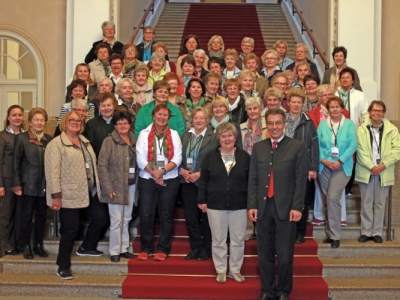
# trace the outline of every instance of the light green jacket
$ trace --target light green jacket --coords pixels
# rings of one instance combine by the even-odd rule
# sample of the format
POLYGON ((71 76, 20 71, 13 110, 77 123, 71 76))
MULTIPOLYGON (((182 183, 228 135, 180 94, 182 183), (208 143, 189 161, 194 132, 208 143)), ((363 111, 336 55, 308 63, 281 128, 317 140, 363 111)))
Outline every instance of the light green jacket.
MULTIPOLYGON (((394 173, 395 164, 400 158, 400 138, 398 130, 390 121, 383 117, 383 134, 381 140, 381 162, 387 167, 381 172, 380 177, 381 186, 389 186, 394 185, 395 180, 394 173)), ((358 141, 357 146, 357 159, 355 180, 361 183, 369 184, 371 173, 370 169, 374 167, 371 142, 370 121, 366 121, 357 130, 358 141)))

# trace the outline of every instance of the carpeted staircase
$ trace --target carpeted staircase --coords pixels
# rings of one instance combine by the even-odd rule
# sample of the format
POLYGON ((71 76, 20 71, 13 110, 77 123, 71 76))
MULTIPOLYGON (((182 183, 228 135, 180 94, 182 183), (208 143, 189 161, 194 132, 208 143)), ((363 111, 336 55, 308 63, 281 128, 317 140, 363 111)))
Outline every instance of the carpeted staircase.
MULTIPOLYGON (((244 300, 257 299, 261 294, 257 253, 256 240, 251 240, 245 243, 245 257, 241 273, 246 277, 246 283, 237 283, 229 278, 226 284, 218 284, 215 280, 216 275, 212 259, 203 262, 193 261, 185 261, 184 256, 190 252, 190 248, 182 208, 177 208, 175 217, 172 247, 170 256, 164 262, 156 262, 151 258, 145 261, 134 259, 128 261, 128 274, 122 286, 122 297, 127 298, 137 298, 150 299, 154 298, 171 299, 236 299, 244 300)), ((328 287, 322 277, 322 265, 317 256, 317 244, 312 238, 312 227, 308 227, 306 244, 296 245, 294 265, 294 285, 291 299, 300 299, 314 300, 327 299, 328 287)), ((140 240, 138 236, 133 242, 134 253, 140 253, 140 240)), ((159 230, 155 225, 155 235, 159 230)))

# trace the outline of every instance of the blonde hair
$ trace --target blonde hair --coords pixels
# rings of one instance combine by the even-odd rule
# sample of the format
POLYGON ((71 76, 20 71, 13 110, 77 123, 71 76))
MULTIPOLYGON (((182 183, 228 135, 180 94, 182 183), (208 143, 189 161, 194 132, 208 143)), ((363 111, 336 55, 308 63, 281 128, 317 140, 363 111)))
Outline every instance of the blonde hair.
POLYGON ((132 87, 132 88, 134 92, 134 85, 131 79, 129 78, 123 78, 119 80, 115 87, 115 93, 117 93, 117 95, 122 86, 124 82, 128 82, 132 87))
POLYGON ((72 114, 76 114, 81 122, 81 127, 79 133, 82 133, 84 129, 83 122, 84 122, 80 114, 72 110, 70 111, 64 115, 60 122, 59 127, 61 131, 65 132, 66 126, 67 121, 68 121, 70 115, 72 114))
POLYGON ((247 69, 245 69, 241 71, 238 76, 237 79, 240 85, 242 81, 245 77, 249 76, 252 77, 252 78, 254 82, 256 81, 256 77, 254 73, 247 69))
POLYGON ((261 59, 264 65, 265 65, 265 62, 267 54, 272 53, 274 55, 276 62, 277 65, 279 61, 279 57, 278 53, 274 50, 270 49, 271 50, 266 50, 261 57, 261 59))
POLYGON ((308 69, 309 73, 310 74, 311 74, 311 70, 310 66, 308 62, 302 62, 296 65, 296 69, 294 70, 296 70, 296 74, 298 74, 298 68, 301 66, 306 65, 308 69))
POLYGON ((229 57, 229 55, 234 57, 234 58, 236 62, 239 58, 238 52, 234 49, 232 48, 228 48, 230 49, 225 50, 223 57, 224 55, 224 60, 228 55, 229 57))
POLYGON ((300 47, 303 47, 306 52, 308 53, 309 51, 309 49, 307 45, 303 43, 298 43, 297 45, 296 43, 295 50, 300 47))
POLYGON ((215 35, 211 37, 208 43, 208 51, 211 51, 211 47, 212 43, 214 40, 214 39, 218 38, 220 40, 221 44, 221 49, 219 50, 224 51, 224 43, 222 37, 218 35, 215 35))
POLYGON ((329 84, 321 84, 323 85, 319 85, 316 90, 316 96, 318 100, 319 100, 319 99, 322 95, 322 94, 328 90, 329 90, 333 91, 332 90, 329 84))
POLYGON ((157 58, 162 60, 163 64, 162 68, 164 68, 166 64, 166 60, 164 55, 160 52, 156 52, 158 51, 152 53, 150 61, 152 65, 152 60, 157 58))
POLYGON ((249 37, 244 37, 241 43, 242 46, 244 43, 249 43, 253 46, 251 47, 254 47, 254 39, 249 37))
POLYGON ((288 102, 292 101, 291 100, 291 97, 296 96, 296 97, 300 97, 302 100, 303 105, 306 97, 306 95, 301 89, 297 88, 293 88, 291 89, 290 89, 286 97, 288 102))
POLYGON ((206 117, 206 124, 208 125, 210 123, 210 119, 209 112, 204 107, 198 106, 199 107, 195 107, 191 112, 191 123, 192 123, 195 116, 198 112, 204 112, 206 117))
POLYGON ((229 105, 227 99, 223 97, 218 95, 219 96, 217 96, 212 100, 211 107, 214 108, 214 106, 219 105, 224 105, 227 109, 228 112, 229 110, 229 105))
POLYGON ((262 108, 261 99, 258 97, 250 97, 246 99, 245 104, 245 108, 247 111, 248 106, 255 104, 257 104, 261 110, 262 108))
POLYGON ((220 136, 224 133, 230 130, 236 139, 238 135, 238 132, 234 124, 230 122, 227 122, 220 125, 216 128, 216 136, 219 141, 220 136))
POLYGON ((271 87, 267 89, 264 95, 264 100, 265 100, 271 95, 277 97, 281 102, 281 100, 283 96, 283 92, 278 88, 274 87, 271 87))
POLYGON ((288 51, 288 45, 286 41, 284 40, 277 40, 272 47, 275 51, 276 49, 279 46, 277 45, 284 44, 286 48, 286 50, 285 55, 288 51))

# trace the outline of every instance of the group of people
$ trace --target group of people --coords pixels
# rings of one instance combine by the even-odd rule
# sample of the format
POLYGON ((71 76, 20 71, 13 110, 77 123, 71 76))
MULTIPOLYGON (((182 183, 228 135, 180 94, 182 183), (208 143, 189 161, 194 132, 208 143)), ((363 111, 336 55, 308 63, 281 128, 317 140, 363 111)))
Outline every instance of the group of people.
POLYGON ((155 33, 152 27, 144 27, 143 42, 136 46, 130 43, 124 45, 114 39, 115 27, 111 20, 102 24, 104 39, 95 43, 83 62, 77 65, 63 105, 54 137, 44 133, 48 115, 42 108, 33 108, 28 115, 29 129, 24 127, 22 106, 14 105, 8 109, 5 131, 0 132, 0 193, 1 204, 0 233, 6 255, 16 255, 22 252, 25 259, 32 259, 34 253, 42 257, 48 256, 43 244, 47 206, 58 212, 61 224, 57 274, 63 279, 71 279, 71 253, 78 234, 81 214, 85 210, 90 220, 85 236, 76 253, 81 256, 100 256, 104 254, 96 248, 106 229, 110 229, 109 252, 112 263, 135 257, 129 250, 129 227, 134 206, 139 209, 141 251, 136 259, 164 261, 171 250, 174 210, 179 193, 182 199, 191 250, 184 260, 213 260, 219 283, 225 283, 227 276, 238 282, 245 282, 245 277, 241 273, 244 256, 245 241, 256 237, 262 286, 262 299, 287 299, 292 289, 294 243, 304 243, 309 207, 314 206, 314 225, 326 224, 326 242, 334 249, 340 246, 341 227, 346 225, 345 193, 350 191, 353 177, 360 185, 362 202, 360 243, 371 239, 381 244, 386 195, 390 186, 394 184, 394 164, 400 157, 400 140, 397 128, 384 117, 386 107, 383 101, 367 102, 361 88, 357 72, 346 64, 347 49, 337 46, 332 53, 334 66, 326 71, 321 84, 316 65, 307 59, 308 49, 304 44, 296 45, 294 61, 287 57, 288 44, 281 39, 259 59, 253 52, 254 40, 247 37, 243 39, 240 54, 234 49, 225 49, 222 36, 213 36, 208 44, 208 52, 204 51, 197 35, 188 35, 182 40, 181 54, 175 64, 169 60, 167 46, 154 40, 155 33), (156 249, 153 228, 157 214, 159 225, 159 236, 156 249), (31 249, 32 218, 35 212, 33 253, 31 249), (275 254, 278 262, 278 284, 275 283, 275 254))

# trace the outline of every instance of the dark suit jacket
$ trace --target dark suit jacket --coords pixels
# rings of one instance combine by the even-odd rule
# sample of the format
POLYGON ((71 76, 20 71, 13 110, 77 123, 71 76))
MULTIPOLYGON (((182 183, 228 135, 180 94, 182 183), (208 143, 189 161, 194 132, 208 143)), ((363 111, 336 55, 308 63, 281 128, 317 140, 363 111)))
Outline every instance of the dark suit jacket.
POLYGON ((15 135, 14 135, 10 133, 5 130, 4 130, 0 132, 0 187, 4 187, 3 177, 9 178, 13 177, 12 176, 12 160, 14 145, 14 141, 15 135))
MULTIPOLYGON (((318 77, 319 79, 320 77, 316 64, 312 62, 307 58, 307 61, 310 67, 311 73, 318 77)), ((286 70, 292 70, 295 64, 295 62, 293 62, 293 63, 287 66, 286 70)))
MULTIPOLYGON (((95 53, 96 46, 102 42, 104 41, 102 40, 101 40, 94 43, 93 44, 91 49, 85 58, 85 63, 88 64, 97 59, 97 55, 95 53)), ((122 56, 122 51, 124 44, 118 41, 116 41, 111 49, 111 53, 110 56, 114 53, 121 54, 122 56)))
POLYGON ((262 218, 266 203, 267 197, 270 174, 272 165, 274 170, 274 197, 277 214, 282 221, 289 220, 290 210, 303 211, 306 187, 307 175, 307 162, 304 144, 297 140, 285 136, 279 143, 272 156, 272 146, 270 138, 257 143, 254 145, 250 164, 248 198, 248 209, 258 209, 258 220, 262 218))
MULTIPOLYGON (((143 42, 141 43, 137 45, 136 44, 137 52, 137 57, 136 57, 139 61, 143 61, 144 49, 144 44, 143 42)), ((153 40, 152 46, 158 42, 154 40, 153 40)), ((153 49, 151 49, 151 53, 153 53, 153 49)))
MULTIPOLYGON (((204 137, 203 137, 196 162, 195 170, 196 172, 200 170, 203 161, 208 152, 219 147, 219 143, 217 139, 215 134, 211 128, 207 128, 207 130, 204 137)), ((182 163, 180 168, 187 169, 187 160, 186 151, 189 145, 190 138, 193 133, 186 131, 182 137, 182 163)), ((182 176, 180 176, 181 184, 186 182, 182 176)), ((194 184, 198 185, 198 181, 194 184)))

